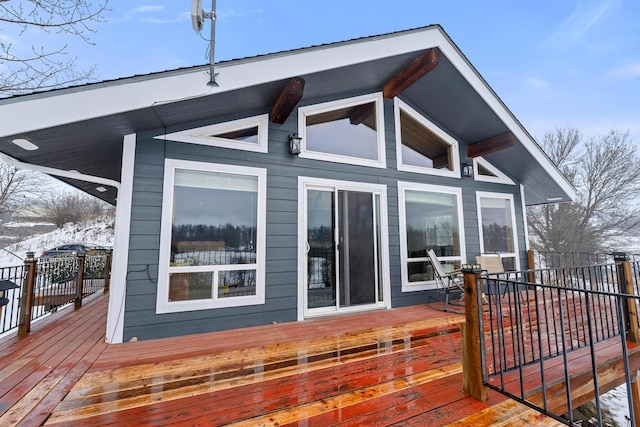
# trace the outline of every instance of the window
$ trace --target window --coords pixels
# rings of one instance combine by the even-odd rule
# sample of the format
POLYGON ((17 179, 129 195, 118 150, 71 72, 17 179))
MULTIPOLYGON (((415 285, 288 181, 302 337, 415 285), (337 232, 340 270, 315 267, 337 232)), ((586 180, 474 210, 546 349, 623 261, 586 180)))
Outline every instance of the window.
POLYGON ((264 271, 266 170, 260 169, 166 159, 165 165, 164 194, 161 232, 157 309, 161 313, 264 303, 264 271))
POLYGON ((457 141, 439 128, 433 123, 402 101, 396 98, 394 102, 396 137, 397 164, 398 170, 419 173, 455 177, 460 177, 458 145, 457 141))
POLYGON ((240 119, 222 123, 156 136, 155 138, 159 139, 213 146, 249 151, 268 153, 268 114, 263 115, 240 119))
POLYGON ((463 221, 461 208, 462 204, 461 189, 413 183, 400 182, 398 186, 400 219, 402 270, 402 285, 403 291, 423 290, 435 288, 434 273, 427 251, 432 248, 445 268, 450 271, 460 268, 466 257, 465 250, 463 221))
POLYGON ((515 216, 513 196, 509 194, 477 192, 477 196, 479 225, 480 227, 480 248, 482 253, 496 253, 500 255, 506 270, 515 270, 519 269, 519 263, 517 237, 515 226, 515 216))
POLYGON ((515 185, 515 183, 505 174, 486 160, 480 157, 473 159, 474 172, 474 176, 477 181, 500 183, 504 184, 515 185))
POLYGON ((299 134, 302 138, 302 145, 300 157, 336 162, 386 168, 383 119, 382 94, 364 96, 299 108, 299 134))

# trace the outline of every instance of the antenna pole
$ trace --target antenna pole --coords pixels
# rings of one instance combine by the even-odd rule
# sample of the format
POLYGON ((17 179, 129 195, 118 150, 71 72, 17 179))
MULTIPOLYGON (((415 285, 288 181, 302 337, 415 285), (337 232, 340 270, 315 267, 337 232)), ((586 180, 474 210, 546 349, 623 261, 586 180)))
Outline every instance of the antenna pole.
POLYGON ((215 80, 214 64, 215 58, 215 35, 216 13, 216 0, 212 0, 212 7, 211 12, 209 17, 211 20, 211 30, 210 53, 209 57, 210 61, 210 80, 207 84, 208 86, 217 87, 219 86, 215 80))

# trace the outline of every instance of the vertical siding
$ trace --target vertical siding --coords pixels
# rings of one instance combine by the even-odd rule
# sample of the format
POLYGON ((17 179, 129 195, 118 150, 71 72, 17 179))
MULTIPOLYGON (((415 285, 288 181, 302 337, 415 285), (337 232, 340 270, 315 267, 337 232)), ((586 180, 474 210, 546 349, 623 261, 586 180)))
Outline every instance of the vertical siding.
MULTIPOLYGON (((382 169, 302 159, 288 153, 288 135, 297 131, 297 116, 294 112, 283 125, 270 124, 268 154, 212 147, 153 139, 163 130, 138 135, 134 184, 124 334, 125 342, 134 337, 143 339, 244 327, 275 322, 295 321, 297 314, 297 207, 297 176, 304 176, 381 184, 386 185, 388 214, 391 293, 393 306, 426 303, 434 293, 425 291, 405 293, 401 292, 401 273, 397 180, 462 187, 467 256, 471 260, 480 251, 475 191, 479 190, 514 194, 520 250, 524 250, 524 233, 519 187, 478 182, 470 178, 453 179, 398 171, 396 166, 395 131, 392 101, 384 100, 387 169, 382 169), (157 315, 155 311, 157 284, 162 201, 163 169, 166 158, 267 168, 266 237, 266 274, 265 305, 215 309, 157 315)), ((466 144, 459 140, 461 160, 466 159, 466 144)), ((235 116, 218 118, 207 124, 240 118, 235 116)), ((269 111, 252 111, 247 116, 265 113, 269 111)), ((187 128, 204 125, 200 123, 183 126, 187 128)))

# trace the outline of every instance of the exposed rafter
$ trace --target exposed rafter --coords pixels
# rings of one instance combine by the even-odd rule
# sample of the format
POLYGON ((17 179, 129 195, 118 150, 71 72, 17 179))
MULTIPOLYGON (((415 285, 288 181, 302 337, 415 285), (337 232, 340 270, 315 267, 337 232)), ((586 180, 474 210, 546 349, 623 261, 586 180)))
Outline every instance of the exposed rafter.
POLYGON ((440 54, 439 48, 431 48, 419 57, 415 59, 412 63, 386 83, 383 88, 383 97, 390 100, 401 93, 425 75, 431 71, 438 65, 440 54))
POLYGON ((515 145, 516 141, 516 137, 510 131, 472 144, 467 147, 467 157, 472 158, 483 156, 515 145))
POLYGON ((285 122, 295 107, 303 96, 305 81, 300 77, 294 77, 287 81, 273 106, 271 114, 272 120, 273 123, 282 124, 285 122))

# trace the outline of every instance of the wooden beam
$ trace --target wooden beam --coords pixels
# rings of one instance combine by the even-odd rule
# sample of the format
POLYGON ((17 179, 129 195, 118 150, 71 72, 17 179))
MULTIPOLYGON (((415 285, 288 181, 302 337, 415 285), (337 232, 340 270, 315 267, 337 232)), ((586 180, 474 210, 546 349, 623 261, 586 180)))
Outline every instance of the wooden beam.
POLYGON ((472 158, 478 157, 504 149, 515 145, 516 139, 514 135, 510 132, 508 132, 471 144, 467 148, 467 157, 472 158))
POLYGON ((439 48, 432 48, 416 59, 403 70, 386 83, 383 88, 383 97, 390 100, 401 93, 425 75, 431 71, 438 65, 440 54, 439 48))
POLYGON ((273 106, 271 114, 273 123, 283 124, 287 119, 302 97, 303 95, 305 81, 300 77, 290 78, 283 88, 273 106))

